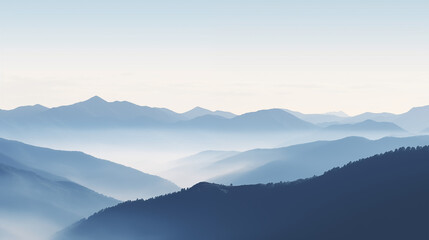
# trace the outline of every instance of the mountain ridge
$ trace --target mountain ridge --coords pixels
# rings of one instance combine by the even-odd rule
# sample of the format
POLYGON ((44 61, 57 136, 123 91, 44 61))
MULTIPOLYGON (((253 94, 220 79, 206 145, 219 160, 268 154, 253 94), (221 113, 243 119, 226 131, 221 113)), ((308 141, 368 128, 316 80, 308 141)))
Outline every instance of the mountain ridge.
POLYGON ((146 174, 135 169, 111 162, 107 160, 99 159, 81 152, 75 151, 62 151, 46 148, 38 147, 15 141, 0 138, 0 153, 18 160, 22 164, 34 169, 47 172, 65 178, 101 193, 123 200, 149 197, 177 190, 177 186, 169 181, 154 175, 146 174), (127 186, 126 190, 122 186, 127 186))
POLYGON ((121 236, 131 240, 145 238, 162 240, 233 239, 335 239, 403 239, 408 237, 420 240, 426 239, 429 235, 427 228, 429 218, 427 214, 429 198, 429 146, 414 148, 403 148, 370 157, 332 169, 317 177, 287 183, 229 186, 206 183, 199 183, 189 189, 145 201, 141 200, 122 203, 114 207, 103 210, 73 225, 57 235, 56 240, 84 240, 100 238, 110 240, 121 236))

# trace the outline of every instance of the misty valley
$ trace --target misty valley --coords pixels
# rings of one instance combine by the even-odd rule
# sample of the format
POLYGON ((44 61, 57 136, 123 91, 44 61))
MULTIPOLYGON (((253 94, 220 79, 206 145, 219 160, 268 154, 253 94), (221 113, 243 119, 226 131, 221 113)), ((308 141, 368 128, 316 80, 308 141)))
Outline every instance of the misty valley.
POLYGON ((402 114, 382 113, 368 113, 352 116, 340 112, 321 114, 307 114, 287 109, 266 109, 237 115, 226 111, 212 111, 199 107, 180 114, 169 109, 142 106, 125 101, 109 102, 97 96, 74 104, 50 108, 41 105, 25 106, 0 112, 0 239, 23 240, 39 240, 146 239, 150 240, 253 239, 429 239, 429 106, 415 107, 402 114))
POLYGON ((429 0, 154 0, 0 0, 0 240, 429 240, 429 0))

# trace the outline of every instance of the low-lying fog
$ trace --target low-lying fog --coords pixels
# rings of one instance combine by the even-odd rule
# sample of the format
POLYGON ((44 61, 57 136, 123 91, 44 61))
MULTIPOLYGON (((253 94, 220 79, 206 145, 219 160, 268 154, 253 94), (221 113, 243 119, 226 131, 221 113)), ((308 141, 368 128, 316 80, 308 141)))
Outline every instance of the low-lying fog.
POLYGON ((0 239, 9 240, 46 240, 51 238, 54 233, 60 230, 65 224, 59 224, 53 221, 29 214, 21 213, 23 214, 18 214, 15 212, 9 213, 2 211, 0 213, 0 239))
POLYGON ((62 150, 82 151, 93 156, 135 168, 141 171, 163 177, 172 181, 182 187, 189 187, 197 182, 209 179, 223 172, 209 171, 201 172, 197 161, 194 168, 187 163, 182 163, 180 159, 208 150, 233 151, 244 151, 259 148, 274 148, 321 140, 333 140, 352 135, 362 136, 371 139, 376 139, 390 135, 386 133, 370 133, 352 134, 344 132, 323 132, 319 131, 305 132, 220 132, 189 130, 167 130, 131 129, 89 130, 62 130, 49 129, 38 131, 34 130, 22 132, 18 134, 5 132, 1 133, 3 137, 24 142, 28 144, 62 150), (182 165, 187 166, 187 170, 194 169, 186 174, 186 179, 181 179, 185 174, 178 174, 173 170, 179 170, 182 165))

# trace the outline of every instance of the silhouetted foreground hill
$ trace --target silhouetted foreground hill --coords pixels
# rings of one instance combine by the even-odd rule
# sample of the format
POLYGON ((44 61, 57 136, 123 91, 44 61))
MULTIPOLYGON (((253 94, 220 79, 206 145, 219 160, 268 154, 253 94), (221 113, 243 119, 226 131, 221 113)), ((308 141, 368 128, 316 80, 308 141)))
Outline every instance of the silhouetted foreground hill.
POLYGON ((62 240, 117 239, 179 240, 240 239, 350 239, 404 239, 425 240, 429 238, 429 147, 404 148, 348 164, 341 168, 335 168, 318 177, 287 183, 260 185, 252 185, 232 187, 207 183, 200 183, 187 190, 145 201, 141 200, 123 203, 111 208, 106 209, 85 220, 79 222, 60 233, 57 238, 62 240))

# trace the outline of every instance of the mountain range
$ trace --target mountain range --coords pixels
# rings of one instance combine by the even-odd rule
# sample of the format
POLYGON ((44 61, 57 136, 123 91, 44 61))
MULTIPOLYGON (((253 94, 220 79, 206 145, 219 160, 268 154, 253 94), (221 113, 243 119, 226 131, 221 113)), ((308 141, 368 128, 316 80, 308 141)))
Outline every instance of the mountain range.
MULTIPOLYGON (((392 189, 402 186, 398 179, 400 166, 405 172, 404 187, 418 186, 412 197, 422 194, 421 172, 428 162, 419 161, 427 156, 427 148, 403 149, 363 160, 356 165, 349 162, 405 146, 418 146, 429 145, 429 136, 414 136, 429 129, 429 106, 414 108, 404 114, 378 113, 366 113, 351 117, 343 113, 307 114, 285 109, 267 109, 238 115, 222 111, 212 111, 199 107, 184 113, 178 113, 165 108, 141 106, 125 101, 108 102, 97 96, 85 101, 65 106, 50 108, 39 105, 21 107, 8 111, 0 110, 0 135, 56 148, 71 149, 83 149, 95 155, 121 162, 129 162, 156 166, 151 171, 161 174, 183 186, 189 186, 202 180, 215 183, 200 183, 189 189, 172 194, 181 188, 166 179, 77 151, 63 151, 29 145, 21 142, 0 138, 0 239, 47 239, 47 235, 40 236, 37 231, 46 227, 52 232, 92 213, 128 200, 115 207, 109 208, 79 222, 62 232, 58 237, 74 239, 194 239, 295 239, 302 235, 304 239, 313 239, 317 236, 322 239, 367 238, 369 233, 375 233, 376 238, 392 237, 375 229, 362 231, 352 236, 345 237, 346 232, 335 233, 333 226, 344 226, 348 233, 355 231, 354 225, 369 229, 370 225, 361 225, 364 220, 374 225, 362 212, 367 208, 374 212, 375 201, 384 207, 374 219, 380 220, 379 216, 387 216, 390 227, 397 227, 393 213, 408 216, 397 207, 401 204, 410 204, 410 200, 396 196, 392 189), (204 152, 174 161, 159 158, 161 152, 168 156, 180 157, 200 151, 204 152), (382 196, 392 197, 394 204, 385 206, 382 196), (366 196, 347 190, 347 186, 363 190, 366 196), (341 204, 334 205, 334 197, 323 196, 322 190, 338 198, 341 204), (405 166, 405 155, 417 160, 405 166), (377 161, 381 161, 387 172, 382 172, 377 161), (310 224, 311 233, 305 232, 306 224, 310 224), (207 149, 225 149, 225 151, 202 151, 207 149), (239 187, 227 186, 218 184, 235 185, 246 184, 239 187), (370 177, 361 182, 359 176, 370 177), (344 163, 349 165, 338 170, 344 163), (167 195, 146 200, 163 194, 167 195), (409 176, 413 171, 417 176, 409 176), (290 182, 276 184, 270 182, 290 182), (27 229, 28 222, 33 224, 27 229)), ((402 223, 407 231, 413 228, 406 223, 402 223)), ((387 229, 387 225, 380 224, 380 229, 387 229)), ((405 195, 400 187, 397 194, 405 195)), ((414 209, 407 209, 414 216, 414 209)))
POLYGON ((236 115, 232 113, 224 111, 216 110, 218 111, 211 111, 200 107, 196 107, 182 114, 182 116, 183 116, 190 120, 195 118, 207 115, 219 116, 220 117, 227 118, 227 119, 235 117, 236 115))
POLYGON ((420 132, 425 129, 429 127, 429 106, 423 106, 419 107, 415 107, 406 112, 401 114, 383 113, 374 113, 368 112, 360 114, 355 116, 347 117, 337 116, 326 114, 304 114, 288 110, 287 111, 291 113, 300 118, 310 122, 324 126, 336 124, 350 124, 362 122, 368 120, 372 120, 378 122, 391 122, 408 131, 416 133, 420 132))
POLYGON ((291 131, 314 130, 319 126, 323 127, 331 125, 364 123, 368 120, 393 123, 408 131, 419 132, 429 127, 429 106, 414 108, 404 114, 378 113, 365 113, 351 117, 344 114, 305 114, 285 109, 270 109, 247 113, 238 116, 232 113, 223 111, 212 111, 199 107, 193 109, 187 112, 180 114, 165 108, 156 108, 141 106, 125 101, 108 102, 96 96, 85 101, 65 106, 49 108, 39 105, 21 107, 8 111, 0 110, 0 128, 22 130, 38 128, 70 128, 74 129, 125 128, 190 128, 214 130, 228 130, 265 131, 280 130, 291 131))
POLYGON ((252 240, 261 239, 330 239, 335 240, 354 239, 410 239, 423 240, 429 238, 428 228, 429 224, 429 146, 414 148, 403 148, 348 164, 340 168, 336 167, 320 176, 288 183, 248 185, 234 187, 207 183, 200 183, 187 190, 148 200, 129 201, 104 210, 78 222, 56 235, 56 240, 123 239, 155 239, 159 240, 240 239, 252 240))
POLYGON ((263 131, 305 131, 318 129, 318 127, 310 123, 304 121, 280 109, 271 109, 267 110, 262 110, 243 114, 229 119, 220 116, 210 115, 206 115, 192 119, 191 120, 178 122, 175 126, 180 128, 195 129, 206 129, 210 130, 235 132, 240 131, 256 131, 254 132, 263 131))

